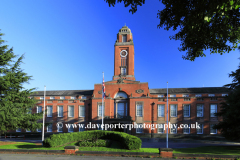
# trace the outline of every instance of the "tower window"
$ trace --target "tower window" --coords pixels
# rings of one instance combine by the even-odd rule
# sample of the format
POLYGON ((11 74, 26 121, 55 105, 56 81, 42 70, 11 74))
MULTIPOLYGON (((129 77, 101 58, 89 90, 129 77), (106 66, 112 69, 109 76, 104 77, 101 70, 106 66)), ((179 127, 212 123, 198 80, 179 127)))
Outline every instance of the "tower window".
POLYGON ((121 68, 121 75, 126 75, 126 68, 121 68))
POLYGON ((127 35, 122 35, 122 42, 127 42, 127 35))

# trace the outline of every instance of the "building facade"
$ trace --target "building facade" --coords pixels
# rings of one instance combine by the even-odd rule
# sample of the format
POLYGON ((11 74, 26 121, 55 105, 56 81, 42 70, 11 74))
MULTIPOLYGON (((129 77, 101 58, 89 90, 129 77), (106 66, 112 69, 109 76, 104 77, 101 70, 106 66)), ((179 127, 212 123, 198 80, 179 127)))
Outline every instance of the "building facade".
MULTIPOLYGON (((158 135, 165 134, 164 124, 166 123, 168 114, 168 119, 172 126, 168 133, 173 134, 201 134, 205 135, 214 134, 220 134, 220 132, 212 128, 213 125, 218 123, 221 119, 213 114, 220 111, 220 104, 228 93, 228 89, 223 87, 184 88, 169 88, 168 93, 168 107, 167 104, 167 88, 157 89, 149 89, 148 83, 143 83, 135 80, 134 71, 134 47, 132 34, 130 29, 126 25, 119 30, 115 44, 114 59, 114 74, 112 80, 105 82, 105 99, 103 104, 102 99, 102 84, 95 84, 93 90, 70 90, 46 91, 46 122, 50 124, 45 128, 45 132, 55 133, 58 132, 75 132, 102 128, 95 128, 103 123, 109 125, 108 130, 112 130, 126 132, 132 134, 145 134, 158 135), (74 127, 67 128, 65 124, 78 124, 76 128, 74 127), (173 127, 177 124, 177 128, 173 127), (118 125, 125 125, 125 127, 118 125)), ((44 103, 43 95, 43 90, 31 95, 39 100, 32 112, 42 112, 44 103)), ((17 132, 25 132, 24 130, 18 129, 17 132)), ((42 132, 39 128, 38 132, 42 132)))

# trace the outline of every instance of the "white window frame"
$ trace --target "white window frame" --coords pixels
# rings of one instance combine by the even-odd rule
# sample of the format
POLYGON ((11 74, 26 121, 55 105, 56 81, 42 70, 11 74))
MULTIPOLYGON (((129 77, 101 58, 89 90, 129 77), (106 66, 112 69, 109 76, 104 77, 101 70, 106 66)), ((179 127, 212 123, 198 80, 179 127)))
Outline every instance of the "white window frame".
POLYGON ((126 42, 127 42, 127 36, 127 34, 123 34, 122 37, 122 42, 126 42), (123 38, 125 37, 126 39, 123 38), (126 40, 126 41, 123 41, 125 40, 126 40))
POLYGON ((208 97, 215 97, 215 94, 208 94, 208 97))
POLYGON ((85 117, 85 106, 84 105, 81 105, 79 106, 79 117, 85 117), (83 110, 84 110, 82 114, 81 108, 84 108, 83 110), (82 115, 83 114, 83 115, 82 115))
POLYGON ((215 130, 214 129, 211 129, 215 124, 210 124, 210 130, 210 134, 217 134, 217 130, 218 129, 215 129, 216 132, 215 133, 211 132, 211 130, 215 130))
POLYGON ((176 97, 176 94, 170 94, 170 97, 176 97))
POLYGON ((37 106, 37 113, 41 113, 42 111, 42 106, 37 106), (39 108, 41 107, 41 112, 39 112, 39 108))
POLYGON ((182 97, 189 97, 189 94, 183 94, 182 97))
POLYGON ((136 133, 143 133, 143 124, 137 124, 136 133))
POLYGON ((74 117, 74 109, 74 105, 70 105, 69 107, 68 105, 68 117, 73 117, 74 117), (72 107, 73 109, 73 115, 71 116, 70 115, 70 107, 72 107))
POLYGON ((98 117, 102 117, 102 106, 103 108, 103 117, 105 115, 104 112, 105 112, 104 107, 104 105, 100 104, 98 104, 98 117))
POLYGON ((61 128, 58 124, 57 126, 57 132, 63 132, 63 125, 61 128), (60 129, 61 129, 61 130, 60 131, 60 129))
POLYGON ((53 106, 47 106, 47 117, 52 117, 53 111, 53 106), (50 111, 49 108, 51 108, 51 115, 48 114, 50 114, 49 111, 50 111))
POLYGON ((76 97, 72 96, 71 95, 70 99, 76 99, 76 97))
POLYGON ((87 99, 87 97, 86 96, 82 96, 81 99, 87 99))
POLYGON ((158 123, 157 133, 163 134, 164 132, 164 124, 159 124, 158 123), (160 126, 162 125, 162 127, 160 126), (161 132, 160 130, 161 128, 161 132))
POLYGON ((53 128, 52 122, 51 124, 47 126, 47 132, 52 132, 52 126, 53 128), (49 127, 51 126, 51 130, 49 130, 50 128, 49 127))
POLYGON ((190 104, 184 104, 183 107, 183 117, 190 117, 190 107, 191 109, 190 104), (189 109, 188 115, 185 115, 184 109, 185 111, 184 107, 187 107, 188 105, 188 111, 189 109))
POLYGON ((215 110, 214 114, 215 113, 217 113, 217 104, 210 104, 210 117, 218 117, 213 114, 212 116, 212 110, 215 110), (213 106, 216 108, 212 109, 212 107, 213 106))
POLYGON ((197 134, 203 134, 204 124, 200 124, 201 127, 202 125, 201 130, 201 132, 198 131, 201 129, 196 128, 197 134))
POLYGON ((44 100, 44 97, 40 97, 40 100, 44 100))
POLYGON ((202 94, 195 94, 195 97, 202 97, 202 94))
POLYGON ((70 126, 72 127, 68 128, 68 132, 74 132, 74 129, 72 123, 70 126), (73 131, 70 130, 71 128, 72 130, 73 131))
POLYGON ((158 95, 158 97, 165 97, 163 96, 165 95, 162 94, 158 95))
POLYGON ((55 97, 53 96, 51 96, 50 99, 55 99, 55 97))
POLYGON ((136 104, 136 116, 139 117, 143 117, 143 104, 142 103, 140 104, 136 104), (141 107, 141 109, 138 109, 138 107, 141 107), (138 112, 138 110, 141 110, 141 112, 138 112))
POLYGON ((65 99, 65 97, 64 96, 60 96, 60 99, 65 99))
POLYGON ((85 124, 81 124, 83 125, 83 128, 80 127, 80 124, 79 127, 79 132, 81 132, 85 131, 85 124))
POLYGON ((177 117, 177 108, 178 108, 177 104, 170 104, 170 117, 177 117), (176 114, 175 112, 176 116, 172 116, 171 112, 172 114, 172 106, 175 106, 176 108, 176 114))
MULTIPOLYGON (((177 134, 177 128, 171 128, 170 129, 170 134, 177 134), (174 131, 171 129, 175 129, 176 132, 172 132, 174 131)), ((177 124, 173 124, 173 127, 176 125, 177 124)))
MULTIPOLYGON (((183 134, 190 134, 190 128, 189 128, 190 127, 190 124, 187 124, 188 126, 187 128, 183 128, 183 134), (185 132, 187 130, 188 132, 185 132), (186 130, 185 130, 186 129, 186 130), (188 130, 187 129, 188 129, 188 130)), ((185 124, 186 125, 186 124, 185 124)))
POLYGON ((158 104, 158 117, 165 117, 165 105, 164 104, 158 104), (162 111, 162 110, 164 110, 162 111), (163 112, 163 113, 162 113, 163 112))
POLYGON ((21 128, 17 128, 16 131, 17 132, 22 132, 22 129, 21 128))
POLYGON ((197 112, 197 117, 204 117, 204 104, 197 104, 197 110, 196 108, 197 112), (202 116, 198 116, 198 107, 202 107, 202 116))
POLYGON ((58 117, 63 117, 63 107, 64 106, 60 105, 56 107, 58 108, 57 109, 58 117), (58 111, 60 111, 59 108, 62 107, 62 116, 60 116, 60 112, 58 111))

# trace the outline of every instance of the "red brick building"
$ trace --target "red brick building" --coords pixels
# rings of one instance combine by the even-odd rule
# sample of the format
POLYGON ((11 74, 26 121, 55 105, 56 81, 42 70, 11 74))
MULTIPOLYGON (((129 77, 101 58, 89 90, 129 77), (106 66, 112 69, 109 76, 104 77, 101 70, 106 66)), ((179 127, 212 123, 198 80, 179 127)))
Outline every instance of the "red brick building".
MULTIPOLYGON (((201 134, 205 135, 212 134, 219 134, 220 132, 211 128, 215 124, 221 119, 215 117, 214 113, 220 111, 220 104, 224 99, 228 92, 227 88, 219 87, 191 88, 169 88, 168 93, 168 107, 167 104, 167 89, 149 89, 148 83, 143 83, 135 80, 134 71, 134 45, 131 31, 127 26, 123 26, 119 31, 115 45, 114 58, 114 71, 113 80, 105 82, 106 97, 104 103, 104 124, 112 124, 112 126, 116 124, 137 124, 138 128, 130 130, 129 125, 122 128, 118 126, 107 130, 115 130, 127 132, 133 134, 142 134, 163 135, 167 132, 160 125, 165 124, 167 119, 167 106, 168 108, 168 119, 171 124, 178 124, 178 128, 169 129, 169 134, 201 134), (180 124, 196 124, 197 121, 200 127, 196 130, 196 126, 191 128, 181 128, 180 124), (154 126, 152 131, 149 125, 154 126), (140 127, 145 124, 145 128, 140 127)), ((72 90, 46 91, 46 122, 52 124, 45 128, 45 132, 67 132, 89 130, 90 124, 102 124, 102 84, 95 84, 93 90, 72 90), (64 124, 84 124, 84 128, 77 126, 77 128, 66 128, 64 124), (62 122, 64 127, 57 128, 57 122, 62 122)), ((33 112, 41 112, 43 109, 43 91, 31 95, 40 100, 33 112)), ((19 132, 24 130, 18 129, 19 132)))

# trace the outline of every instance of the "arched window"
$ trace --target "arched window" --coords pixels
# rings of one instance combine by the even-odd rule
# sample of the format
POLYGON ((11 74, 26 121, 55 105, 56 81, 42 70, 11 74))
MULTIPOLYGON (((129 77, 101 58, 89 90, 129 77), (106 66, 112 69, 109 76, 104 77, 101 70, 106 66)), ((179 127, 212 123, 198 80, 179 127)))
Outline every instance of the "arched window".
POLYGON ((115 96, 114 98, 128 98, 127 94, 123 92, 118 92, 115 96))

